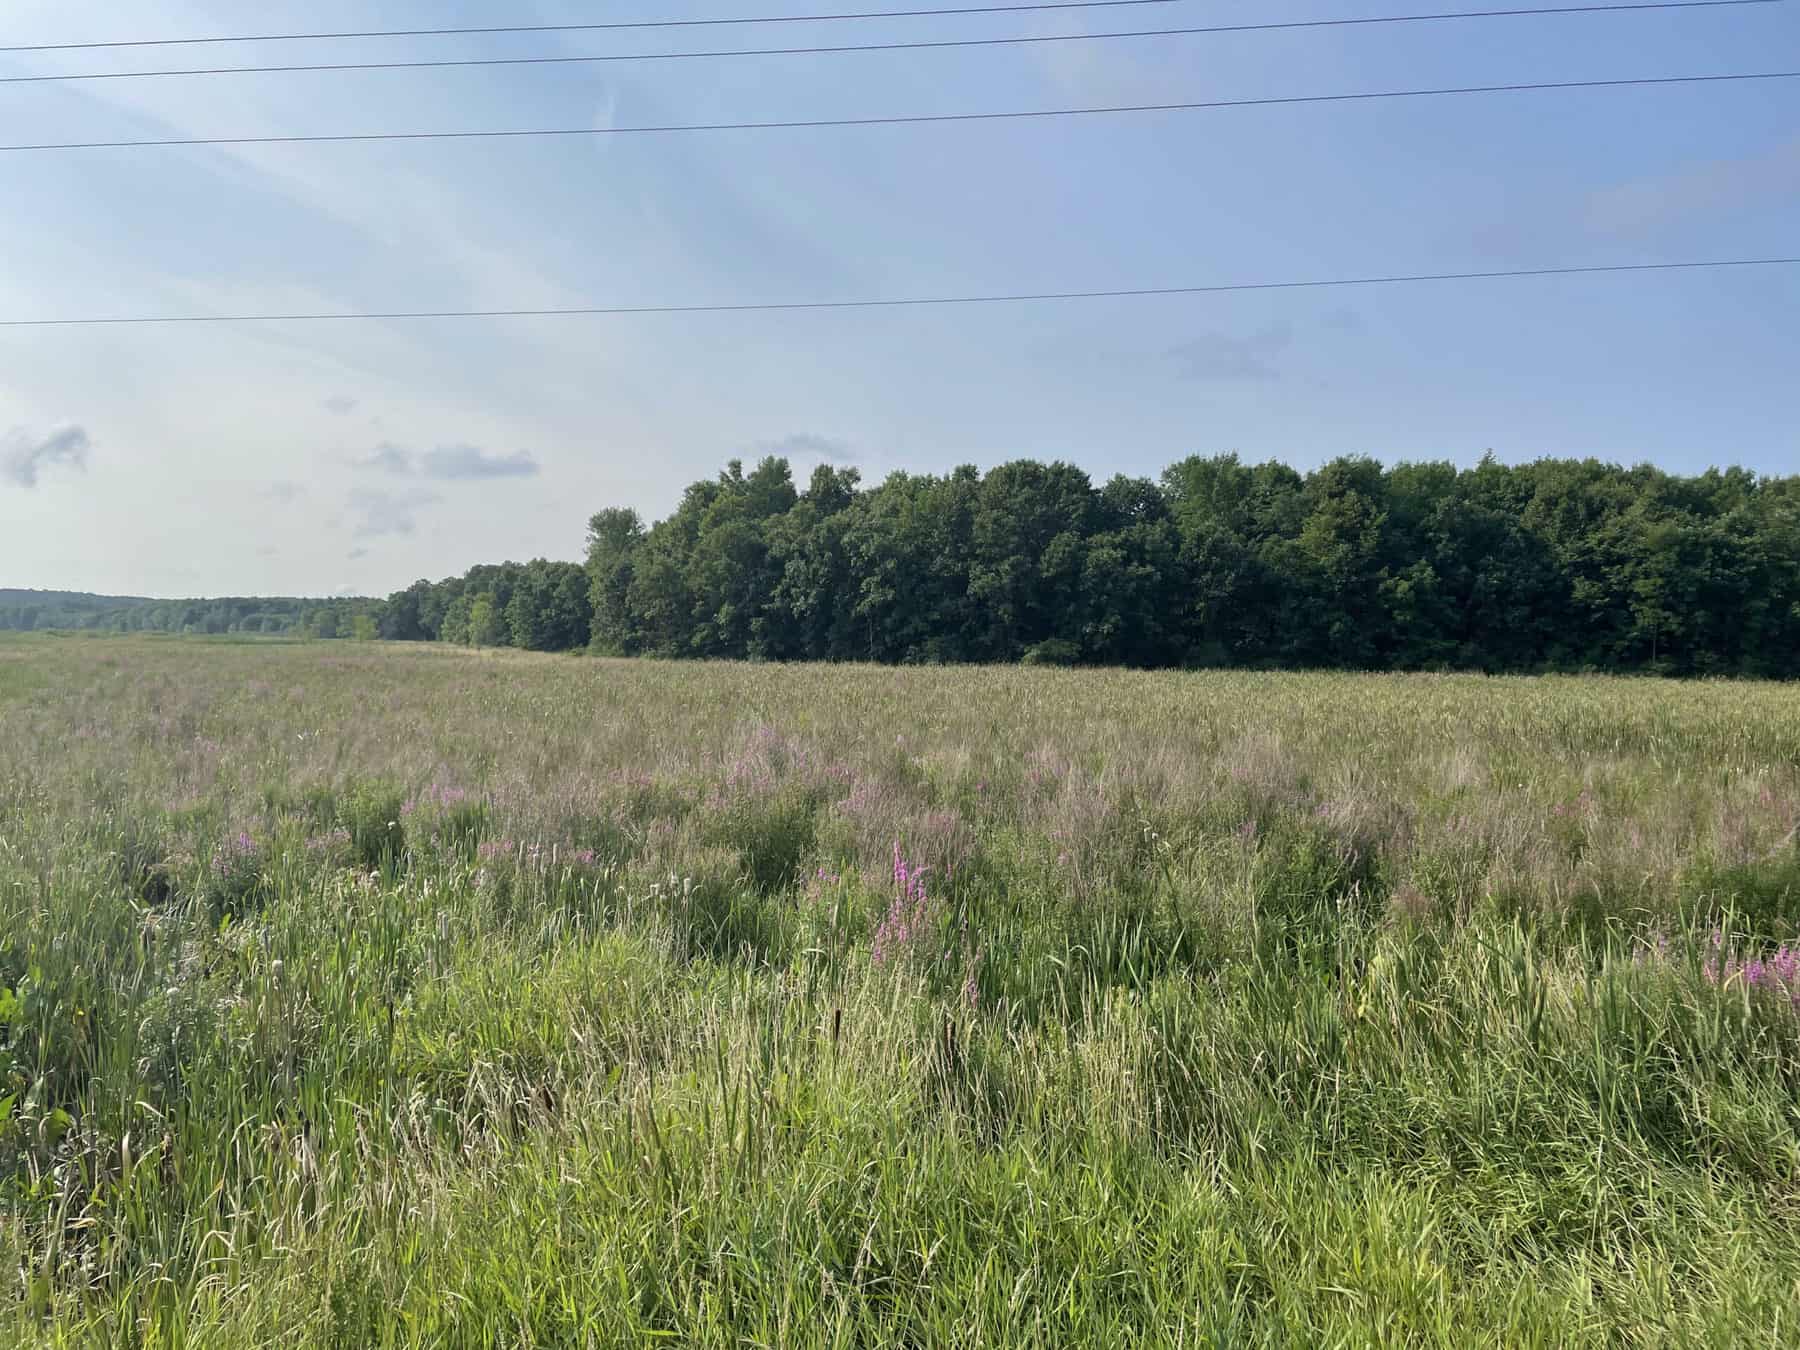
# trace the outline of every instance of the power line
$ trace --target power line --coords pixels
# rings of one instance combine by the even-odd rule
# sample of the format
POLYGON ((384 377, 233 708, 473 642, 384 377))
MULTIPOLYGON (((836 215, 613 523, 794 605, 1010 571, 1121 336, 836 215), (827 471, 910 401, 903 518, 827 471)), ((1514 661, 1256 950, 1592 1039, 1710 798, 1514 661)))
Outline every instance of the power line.
POLYGON ((292 33, 189 38, 80 42, 0 47, 0 54, 172 46, 185 46, 245 43, 609 31, 787 24, 1118 8, 1173 4, 1178 0, 1063 0, 1057 3, 972 6, 949 8, 871 11, 814 15, 792 15, 544 25, 525 25, 292 33))
POLYGON ((1570 5, 1406 15, 1180 27, 1091 33, 673 52, 647 52, 495 58, 467 58, 420 61, 353 62, 45 74, 0 77, 0 85, 242 75, 451 69, 616 63, 1006 47, 1102 41, 1516 17, 1635 12, 1772 4, 1783 0, 1646 0, 1629 4, 1570 5))
POLYGON ((1784 257, 1563 267, 1124 289, 850 300, 716 304, 323 313, 146 316, 49 319, 0 319, 0 328, 173 325, 235 323, 377 321, 720 314, 962 306, 1088 300, 1186 296, 1251 292, 1593 275, 1752 268, 1800 265, 1799 257, 1784 257))
POLYGON ((1767 72, 1632 78, 1453 87, 1053 109, 746 122, 493 130, 356 133, 122 140, 0 145, 0 154, 108 149, 207 147, 368 142, 579 137, 959 123, 1326 104, 1400 99, 1785 80, 1800 78, 1800 70, 1767 72))

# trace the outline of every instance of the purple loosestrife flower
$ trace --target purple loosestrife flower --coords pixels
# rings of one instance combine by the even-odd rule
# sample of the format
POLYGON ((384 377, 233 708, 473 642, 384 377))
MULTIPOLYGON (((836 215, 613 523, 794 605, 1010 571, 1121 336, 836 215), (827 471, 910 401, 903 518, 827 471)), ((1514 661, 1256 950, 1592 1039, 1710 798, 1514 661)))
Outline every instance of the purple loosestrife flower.
POLYGON ((352 838, 348 830, 339 828, 322 835, 311 836, 307 839, 305 847, 308 852, 314 854, 321 854, 337 852, 348 849, 352 842, 352 838))
POLYGON ((1711 936, 1709 954, 1702 966, 1702 973, 1708 981, 1715 984, 1719 982, 1721 973, 1721 952, 1724 941, 1722 932, 1716 929, 1711 936))
POLYGON ((403 806, 403 814, 409 814, 432 806, 440 810, 448 810, 472 800, 472 794, 461 788, 434 782, 403 806))
POLYGON ((977 976, 979 967, 984 955, 984 949, 977 949, 973 956, 967 962, 962 992, 965 1005, 972 1010, 978 1010, 980 1003, 980 992, 977 976))
POLYGON ((1786 1002, 1800 1014, 1800 945, 1785 943, 1766 957, 1743 958, 1731 950, 1725 943, 1722 933, 1715 931, 1711 943, 1711 951, 1702 968, 1705 979, 1723 989, 1739 985, 1754 996, 1786 1002))
POLYGON ((893 866, 894 896, 886 915, 876 929, 873 944, 873 963, 879 967, 901 958, 922 935, 928 923, 928 897, 923 872, 905 858, 897 839, 893 849, 893 866))
POLYGON ((255 858, 258 846, 248 833, 241 832, 235 838, 222 843, 215 847, 211 859, 211 870, 218 875, 227 875, 255 858))

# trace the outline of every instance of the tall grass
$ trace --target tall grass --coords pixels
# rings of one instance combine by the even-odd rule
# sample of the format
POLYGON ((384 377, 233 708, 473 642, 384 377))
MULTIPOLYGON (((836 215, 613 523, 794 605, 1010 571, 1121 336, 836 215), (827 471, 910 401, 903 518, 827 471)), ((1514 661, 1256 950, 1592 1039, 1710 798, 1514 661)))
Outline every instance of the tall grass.
POLYGON ((1782 686, 1619 681, 653 665, 410 649, 32 640, 0 653, 0 1343, 178 1345, 1032 1344, 1781 1344, 1800 1330, 1800 1012, 1778 956, 1800 931, 1800 693, 1782 686))

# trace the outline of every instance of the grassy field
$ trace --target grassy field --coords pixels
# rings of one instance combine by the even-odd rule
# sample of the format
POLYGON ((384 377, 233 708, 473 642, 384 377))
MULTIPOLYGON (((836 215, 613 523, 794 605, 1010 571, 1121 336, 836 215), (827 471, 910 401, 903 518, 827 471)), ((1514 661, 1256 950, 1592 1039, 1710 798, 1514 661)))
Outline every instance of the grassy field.
POLYGON ((272 646, 35 638, 0 641, 0 1343, 262 1346, 539 1345, 1775 1345, 1800 1338, 1800 972, 1800 687, 1631 681, 669 665, 346 645, 272 646))

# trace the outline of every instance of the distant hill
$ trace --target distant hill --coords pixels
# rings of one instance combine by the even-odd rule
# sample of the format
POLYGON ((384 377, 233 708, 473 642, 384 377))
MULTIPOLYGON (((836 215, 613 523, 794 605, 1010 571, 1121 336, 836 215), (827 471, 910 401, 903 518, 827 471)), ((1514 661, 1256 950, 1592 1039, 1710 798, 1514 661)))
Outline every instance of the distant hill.
POLYGON ((138 597, 108 596, 77 592, 0 588, 0 609, 10 610, 33 606, 71 612, 88 612, 144 606, 161 603, 150 598, 138 597))
POLYGON ((0 588, 0 631, 58 630, 222 634, 237 633, 274 635, 304 633, 330 637, 349 630, 354 616, 368 607, 367 601, 266 597, 233 597, 186 600, 169 600, 72 592, 0 588))

